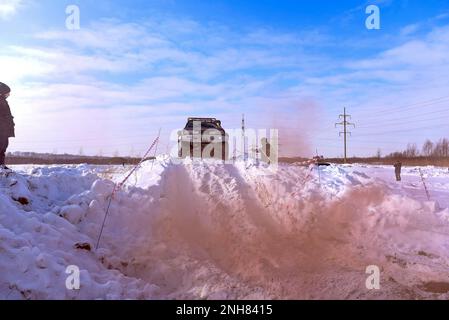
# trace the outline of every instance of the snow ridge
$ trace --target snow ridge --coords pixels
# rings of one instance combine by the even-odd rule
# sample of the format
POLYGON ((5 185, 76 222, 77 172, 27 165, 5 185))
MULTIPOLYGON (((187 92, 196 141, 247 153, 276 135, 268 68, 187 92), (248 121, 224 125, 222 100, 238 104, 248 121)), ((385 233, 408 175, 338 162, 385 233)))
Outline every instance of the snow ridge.
POLYGON ((289 299, 366 299, 449 298, 444 288, 449 274, 449 212, 448 208, 449 173, 442 169, 429 167, 424 170, 433 200, 428 202, 420 186, 419 173, 416 168, 405 168, 404 184, 393 182, 391 168, 360 165, 321 167, 319 176, 315 166, 305 167, 280 164, 276 171, 266 165, 240 161, 230 165, 214 161, 184 161, 181 165, 162 155, 154 163, 146 162, 114 196, 99 251, 93 250, 109 198, 116 182, 121 180, 131 169, 118 166, 87 166, 18 167, 16 172, 0 172, 0 299, 289 299), (382 269, 382 290, 370 291, 365 288, 365 267, 375 264, 382 269), (81 290, 68 290, 65 286, 68 265, 80 266, 81 274, 81 290))

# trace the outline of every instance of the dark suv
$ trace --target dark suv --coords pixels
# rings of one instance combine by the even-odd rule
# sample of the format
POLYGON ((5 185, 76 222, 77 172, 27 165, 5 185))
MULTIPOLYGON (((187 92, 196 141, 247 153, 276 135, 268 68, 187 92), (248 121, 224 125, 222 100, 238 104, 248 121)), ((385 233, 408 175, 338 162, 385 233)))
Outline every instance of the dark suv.
POLYGON ((180 158, 184 158, 188 157, 195 158, 213 158, 225 160, 227 159, 228 151, 228 136, 221 125, 221 121, 214 118, 189 118, 184 129, 178 132, 178 154, 180 158))

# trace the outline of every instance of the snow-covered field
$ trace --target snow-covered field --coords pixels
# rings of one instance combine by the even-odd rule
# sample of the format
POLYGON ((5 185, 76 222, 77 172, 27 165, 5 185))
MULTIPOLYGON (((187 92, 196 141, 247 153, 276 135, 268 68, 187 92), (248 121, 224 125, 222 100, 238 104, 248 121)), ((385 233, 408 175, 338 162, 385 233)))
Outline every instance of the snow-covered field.
POLYGON ((427 200, 418 168, 404 168, 402 183, 394 181, 393 167, 359 165, 335 166, 323 168, 282 165, 275 171, 262 165, 240 162, 230 166, 215 162, 185 162, 177 165, 167 157, 161 157, 154 163, 145 163, 113 197, 99 250, 94 249, 114 183, 122 180, 131 168, 91 166, 15 166, 15 173, 2 172, 0 176, 0 299, 326 299, 449 299, 449 172, 447 168, 422 167, 431 200, 427 200), (77 265, 81 271, 81 290, 68 290, 65 285, 68 265, 77 265), (380 267, 380 290, 368 290, 364 284, 368 276, 365 272, 369 264, 380 267), (76 248, 81 244, 89 244, 91 248, 76 248))

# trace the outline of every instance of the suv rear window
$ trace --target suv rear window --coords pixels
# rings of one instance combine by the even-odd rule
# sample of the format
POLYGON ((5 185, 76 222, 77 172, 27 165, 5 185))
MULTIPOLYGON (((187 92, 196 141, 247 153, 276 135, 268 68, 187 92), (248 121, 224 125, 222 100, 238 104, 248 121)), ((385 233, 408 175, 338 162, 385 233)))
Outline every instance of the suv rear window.
MULTIPOLYGON (((217 124, 219 123, 207 122, 201 122, 201 129, 221 129, 221 127, 217 124)), ((193 125, 194 123, 193 121, 189 121, 186 126, 185 128, 188 129, 193 129, 193 125)), ((198 122, 200 122, 199 120, 198 122)))

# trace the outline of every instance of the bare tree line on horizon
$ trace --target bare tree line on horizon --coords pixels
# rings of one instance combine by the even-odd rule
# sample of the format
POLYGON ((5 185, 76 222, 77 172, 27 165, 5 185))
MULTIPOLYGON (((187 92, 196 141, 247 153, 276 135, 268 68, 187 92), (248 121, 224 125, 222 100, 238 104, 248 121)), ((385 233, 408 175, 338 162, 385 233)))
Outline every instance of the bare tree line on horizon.
MULTIPOLYGON (((445 158, 449 157, 449 138, 442 138, 434 142, 429 139, 425 141, 421 149, 417 145, 416 143, 409 143, 404 151, 393 152, 386 156, 388 158, 412 158, 423 157, 431 159, 445 158)), ((379 152, 378 150, 377 156, 379 156, 379 152)))

